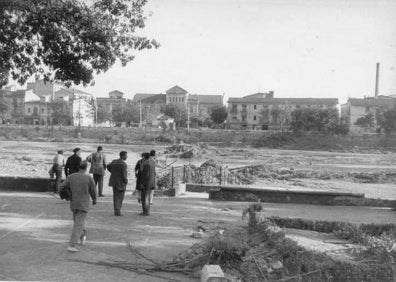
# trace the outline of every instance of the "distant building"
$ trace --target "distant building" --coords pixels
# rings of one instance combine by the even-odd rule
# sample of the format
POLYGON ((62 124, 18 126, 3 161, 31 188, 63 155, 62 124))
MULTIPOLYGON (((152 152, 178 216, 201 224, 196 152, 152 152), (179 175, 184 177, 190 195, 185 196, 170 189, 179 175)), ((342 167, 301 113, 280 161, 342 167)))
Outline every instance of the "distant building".
POLYGON ((274 98, 274 91, 270 91, 267 93, 257 93, 240 98, 229 98, 228 103, 228 113, 227 124, 229 128, 261 129, 262 130, 287 128, 290 124, 292 111, 299 108, 320 108, 324 109, 337 108, 338 102, 338 98, 274 98))
POLYGON ((99 107, 103 107, 106 111, 108 114, 112 114, 113 110, 114 109, 119 106, 125 103, 127 101, 124 97, 124 93, 120 91, 116 90, 109 92, 109 97, 97 97, 96 99, 98 108, 99 107))
POLYGON ((69 88, 63 88, 62 85, 56 83, 46 82, 43 80, 38 80, 35 82, 28 82, 26 90, 17 90, 13 87, 7 87, 0 91, 0 96, 5 97, 11 101, 12 108, 11 115, 12 115, 11 122, 12 123, 43 125, 51 124, 52 110, 51 103, 56 102, 66 102, 70 109, 70 117, 71 123, 66 125, 73 125, 90 126, 94 125, 94 114, 92 108, 93 99, 94 99, 92 94, 77 89, 69 88))
POLYGON ((347 103, 341 106, 341 115, 343 119, 344 123, 349 124, 349 133, 376 132, 377 126, 377 116, 379 112, 383 112, 384 110, 388 110, 396 107, 396 97, 390 96, 384 96, 380 96, 363 98, 349 98, 347 103), (367 115, 372 114, 374 118, 374 123, 372 128, 359 126, 355 124, 358 119, 367 115))
POLYGON ((180 87, 176 85, 165 92, 165 94, 156 94, 138 93, 134 96, 132 101, 141 103, 143 108, 146 107, 151 108, 149 117, 150 121, 146 123, 152 123, 153 125, 157 122, 155 117, 159 115, 162 107, 166 106, 168 104, 176 104, 181 105, 189 109, 190 116, 208 117, 211 113, 211 109, 215 106, 223 106, 223 95, 213 95, 191 94, 187 91, 180 87))

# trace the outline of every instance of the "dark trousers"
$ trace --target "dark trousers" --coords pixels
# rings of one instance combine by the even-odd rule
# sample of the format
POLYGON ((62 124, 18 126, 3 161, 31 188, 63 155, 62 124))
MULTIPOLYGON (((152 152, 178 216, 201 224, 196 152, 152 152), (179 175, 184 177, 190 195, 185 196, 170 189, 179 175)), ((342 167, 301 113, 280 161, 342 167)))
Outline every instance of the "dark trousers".
POLYGON ((96 191, 99 196, 103 195, 103 181, 104 175, 94 174, 93 175, 94 180, 95 184, 95 187, 98 186, 98 190, 96 191))
POLYGON ((148 215, 150 214, 150 198, 151 190, 147 190, 143 189, 145 190, 141 190, 141 199, 143 214, 148 215))
POLYGON ((59 187, 61 183, 62 177, 62 166, 55 164, 53 166, 53 172, 56 176, 56 179, 55 192, 58 192, 59 194, 59 187))
POLYGON ((121 209, 125 193, 125 190, 119 190, 115 187, 113 187, 113 198, 114 214, 117 215, 121 213, 121 209))

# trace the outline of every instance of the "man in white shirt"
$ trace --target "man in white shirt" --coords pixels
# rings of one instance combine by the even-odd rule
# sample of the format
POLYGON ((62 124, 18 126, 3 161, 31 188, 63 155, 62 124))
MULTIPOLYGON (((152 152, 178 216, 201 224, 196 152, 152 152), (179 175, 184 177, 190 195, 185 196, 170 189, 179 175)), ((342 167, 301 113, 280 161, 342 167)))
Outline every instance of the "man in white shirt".
POLYGON ((62 175, 63 168, 65 164, 65 158, 63 155, 63 150, 59 150, 53 160, 53 164, 52 171, 56 176, 56 180, 55 193, 59 193, 60 183, 61 183, 62 175))

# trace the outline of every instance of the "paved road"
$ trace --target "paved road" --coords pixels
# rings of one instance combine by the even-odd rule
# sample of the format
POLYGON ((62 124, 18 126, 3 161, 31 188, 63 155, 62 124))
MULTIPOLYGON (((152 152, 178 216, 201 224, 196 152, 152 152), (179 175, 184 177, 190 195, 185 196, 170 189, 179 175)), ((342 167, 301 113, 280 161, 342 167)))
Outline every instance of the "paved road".
MULTIPOLYGON (((133 263, 137 260, 125 242, 130 242, 147 256, 159 262, 166 261, 200 240, 189 237, 198 224, 205 224, 212 227, 217 226, 226 229, 236 225, 246 224, 241 219, 241 211, 249 205, 245 202, 213 202, 204 197, 156 198, 151 217, 139 217, 140 208, 135 197, 127 196, 123 209, 124 217, 114 217, 112 213, 112 199, 110 195, 100 199, 99 203, 90 210, 87 221, 88 240, 86 245, 80 248, 80 252, 73 254, 66 251, 72 225, 71 214, 68 203, 54 197, 48 193, 17 193, 0 191, 0 280, 95 281, 195 281, 198 279, 167 273, 154 273, 157 277, 142 273, 136 273, 124 270, 102 266, 96 264, 105 261, 125 261, 133 263)), ((324 220, 338 220, 359 223, 396 223, 395 213, 389 210, 369 207, 321 206, 289 204, 265 204, 265 213, 270 216, 274 215, 324 220)), ((137 259, 138 263, 148 263, 137 259)))

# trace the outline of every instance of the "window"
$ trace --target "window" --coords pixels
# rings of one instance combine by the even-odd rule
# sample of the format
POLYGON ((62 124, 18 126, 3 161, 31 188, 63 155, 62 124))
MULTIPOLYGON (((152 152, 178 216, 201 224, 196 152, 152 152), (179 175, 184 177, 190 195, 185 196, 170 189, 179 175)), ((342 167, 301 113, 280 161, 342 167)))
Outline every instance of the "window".
POLYGON ((257 105, 254 105, 254 109, 256 110, 257 109, 257 105))
POLYGON ((27 111, 30 115, 31 111, 31 108, 27 108, 27 111))
POLYGON ((253 116, 253 120, 256 121, 256 116, 253 116))
POLYGON ((184 102, 184 97, 183 98, 182 96, 181 101, 184 102))
POLYGON ((41 113, 44 114, 45 113, 45 109, 43 108, 41 108, 41 113))

